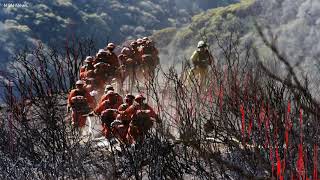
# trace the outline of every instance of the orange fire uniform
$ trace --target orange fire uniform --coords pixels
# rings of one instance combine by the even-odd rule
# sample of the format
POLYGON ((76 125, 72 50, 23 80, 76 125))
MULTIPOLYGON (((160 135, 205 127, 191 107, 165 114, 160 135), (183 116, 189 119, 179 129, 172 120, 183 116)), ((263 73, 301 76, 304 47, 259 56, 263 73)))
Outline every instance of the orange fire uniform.
POLYGON ((94 106, 94 100, 90 95, 85 89, 79 90, 81 89, 75 89, 70 91, 68 98, 68 106, 73 108, 74 109, 72 112, 72 121, 79 127, 84 127, 86 119, 81 115, 88 113, 88 109, 86 108, 93 108, 94 106), (83 99, 77 98, 78 97, 83 97, 83 99))
POLYGON ((127 136, 127 140, 131 143, 135 142, 138 138, 139 137, 143 138, 143 133, 149 129, 150 129, 153 123, 152 119, 155 119, 157 116, 154 110, 149 105, 144 103, 142 104, 135 103, 125 110, 124 112, 120 113, 126 116, 130 117, 131 121, 135 120, 136 117, 135 117, 141 110, 146 111, 149 118, 147 119, 152 122, 147 122, 144 124, 149 124, 145 127, 139 127, 135 125, 130 125, 128 131, 127 136), (144 128, 146 129, 143 129, 144 128))

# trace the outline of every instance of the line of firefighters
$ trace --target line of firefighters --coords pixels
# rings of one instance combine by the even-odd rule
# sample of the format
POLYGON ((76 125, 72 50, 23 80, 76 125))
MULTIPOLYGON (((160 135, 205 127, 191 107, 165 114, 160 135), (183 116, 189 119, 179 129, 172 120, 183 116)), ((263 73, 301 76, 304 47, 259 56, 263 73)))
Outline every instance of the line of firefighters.
POLYGON ((139 69, 141 71, 145 74, 152 74, 152 72, 159 63, 158 51, 153 41, 147 37, 143 37, 145 38, 134 40, 128 45, 122 48, 121 53, 117 55, 114 51, 116 47, 115 43, 110 43, 103 49, 101 49, 97 52, 95 57, 89 56, 84 60, 86 64, 80 68, 80 79, 88 81, 85 83, 92 84, 89 87, 96 89, 103 89, 105 84, 110 84, 113 79, 116 79, 120 85, 120 89, 122 89, 122 84, 124 80, 135 72, 139 69))
MULTIPOLYGON (((96 89, 103 88, 108 81, 108 77, 113 77, 119 68, 124 67, 128 67, 130 63, 137 64, 146 63, 143 61, 145 53, 151 54, 152 59, 147 62, 153 65, 159 63, 157 59, 158 52, 151 41, 147 38, 131 42, 130 47, 123 48, 118 58, 113 51, 115 47, 114 43, 109 43, 105 50, 99 50, 95 58, 88 56, 85 61, 87 64, 82 67, 80 71, 80 79, 76 83, 76 88, 71 91, 68 97, 68 113, 72 108, 72 124, 80 129, 84 127, 86 123, 86 115, 97 115, 101 117, 103 132, 106 138, 109 138, 112 134, 122 141, 128 143, 132 143, 136 142, 138 138, 143 138, 143 134, 151 128, 154 122, 159 122, 159 119, 153 109, 148 104, 144 102, 145 97, 139 93, 136 97, 128 93, 124 99, 117 93, 111 85, 107 85, 104 89, 104 93, 97 103, 92 92, 96 89), (92 79, 97 83, 92 85, 92 79), (100 74, 101 70, 106 71, 100 74), (148 52, 145 51, 147 46, 148 52)), ((199 41, 197 49, 192 55, 190 59, 194 66, 189 73, 189 79, 191 76, 199 76, 201 85, 203 85, 209 67, 214 61, 213 57, 208 50, 205 42, 199 41)))
POLYGON ((124 47, 118 57, 114 51, 116 47, 114 43, 109 43, 105 49, 100 49, 95 57, 89 56, 84 61, 86 64, 80 68, 80 79, 76 83, 76 88, 69 93, 68 100, 68 112, 72 111, 72 118, 71 122, 73 126, 81 130, 86 126, 86 116, 96 115, 100 116, 102 124, 102 131, 105 137, 109 138, 113 135, 123 142, 128 143, 132 143, 136 142, 138 138, 143 138, 143 134, 151 128, 154 122, 159 122, 156 114, 150 106, 144 102, 145 98, 142 94, 135 96, 128 94, 123 98, 117 93, 112 85, 104 85, 110 83, 113 78, 118 77, 123 78, 129 69, 139 66, 144 66, 153 67, 159 65, 158 51, 155 47, 153 42, 148 38, 144 38, 131 42, 129 47, 124 47), (104 89, 103 95, 100 90, 104 89), (100 92, 101 98, 99 94, 93 92, 100 92))

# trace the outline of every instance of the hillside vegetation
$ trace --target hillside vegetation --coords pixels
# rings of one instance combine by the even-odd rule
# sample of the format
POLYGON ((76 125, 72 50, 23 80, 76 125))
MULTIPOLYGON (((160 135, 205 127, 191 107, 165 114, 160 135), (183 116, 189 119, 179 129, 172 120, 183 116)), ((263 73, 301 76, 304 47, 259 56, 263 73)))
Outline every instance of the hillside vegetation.
POLYGON ((26 7, 1 7, 0 14, 0 43, 4 45, 0 49, 0 62, 7 61, 8 56, 25 47, 36 44, 39 40, 46 44, 60 45, 65 43, 66 40, 73 40, 74 37, 87 37, 96 39, 96 47, 104 46, 108 40, 120 43, 124 40, 150 35, 153 31, 169 27, 179 27, 186 23, 190 22, 192 16, 206 9, 227 5, 237 0, 210 1, 206 0, 194 1, 189 0, 185 1, 177 0, 173 1, 161 0, 137 1, 119 0, 55 0, 49 1, 29 0, 26 7))
POLYGON ((212 9, 206 11, 192 17, 192 22, 188 26, 180 28, 169 28, 163 29, 154 33, 153 36, 156 41, 158 45, 169 57, 174 58, 176 57, 171 57, 176 54, 189 55, 196 47, 198 41, 204 38, 211 45, 217 45, 217 42, 215 40, 217 35, 221 38, 227 37, 232 32, 236 32, 241 38, 254 29, 254 16, 259 13, 259 8, 256 4, 254 0, 242 0, 241 2, 229 5, 229 6, 212 9))

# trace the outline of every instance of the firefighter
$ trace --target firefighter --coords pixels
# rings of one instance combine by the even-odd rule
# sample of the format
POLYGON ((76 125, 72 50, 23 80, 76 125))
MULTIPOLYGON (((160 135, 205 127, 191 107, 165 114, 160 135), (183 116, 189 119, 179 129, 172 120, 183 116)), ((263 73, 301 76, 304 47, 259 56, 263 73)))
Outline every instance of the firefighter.
POLYGON ((111 90, 109 90, 105 95, 106 98, 98 103, 97 107, 94 109, 94 113, 98 115, 100 115, 102 112, 103 111, 107 109, 118 109, 119 105, 118 107, 117 100, 117 96, 115 92, 111 90))
POLYGON ((102 63, 106 63, 107 61, 107 51, 104 49, 99 49, 99 50, 96 54, 96 56, 94 60, 93 64, 102 63))
POLYGON ((90 95, 85 89, 84 87, 84 83, 81 79, 76 82, 76 89, 71 90, 68 97, 67 108, 67 109, 69 113, 71 108, 72 110, 72 119, 71 123, 76 127, 79 127, 81 130, 85 125, 86 118, 81 115, 87 114, 94 106, 94 100, 90 95))
MULTIPOLYGON (((118 114, 116 118, 116 121, 114 121, 112 126, 116 135, 123 141, 126 141, 126 137, 128 132, 129 124, 131 122, 131 118, 128 116, 124 114, 118 114)), ((124 99, 125 103, 119 106, 121 107, 118 108, 118 112, 122 112, 124 111, 133 104, 135 98, 133 95, 129 94, 127 94, 124 99)))
POLYGON ((94 101, 94 105, 96 105, 97 102, 96 99, 98 93, 97 88, 95 83, 95 79, 93 78, 87 78, 85 84, 84 88, 85 88, 88 93, 93 97, 94 101))
POLYGON ((123 71, 125 72, 129 69, 132 68, 135 64, 136 66, 136 62, 133 59, 128 57, 128 56, 124 54, 120 54, 118 57, 119 61, 123 71))
POLYGON ((136 43, 137 41, 137 48, 139 49, 141 45, 142 47, 143 43, 143 39, 139 38, 140 39, 137 39, 136 43))
POLYGON ((149 38, 147 37, 143 37, 142 40, 147 41, 149 41, 149 38))
POLYGON ((108 138, 110 137, 111 127, 111 123, 116 119, 117 115, 117 109, 118 107, 117 102, 117 98, 115 93, 111 90, 109 90, 106 94, 108 97, 108 99, 103 101, 100 103, 98 105, 94 110, 92 114, 100 115, 102 123, 103 131, 104 134, 106 138, 108 138))
POLYGON ((126 66, 127 62, 126 62, 128 58, 129 57, 125 54, 121 53, 122 54, 119 54, 118 58, 120 66, 124 68, 126 66))
POLYGON ((137 41, 134 41, 130 43, 131 53, 129 56, 132 60, 133 59, 135 65, 140 65, 142 61, 142 55, 138 48, 138 44, 137 41))
POLYGON ((132 41, 130 44, 130 48, 134 50, 138 48, 138 42, 136 41, 132 41))
POLYGON ((140 94, 135 97, 135 102, 129 107, 124 111, 119 111, 120 114, 129 117, 131 121, 129 125, 128 134, 127 133, 127 138, 130 143, 134 143, 139 139, 137 138, 142 138, 143 140, 143 135, 152 127, 153 123, 154 122, 158 120, 157 116, 155 112, 148 104, 144 103, 145 97, 140 94))
POLYGON ((94 65, 95 70, 94 71, 94 76, 97 88, 98 89, 103 89, 105 82, 106 84, 107 78, 107 73, 109 66, 109 65, 103 62, 99 62, 94 65))
POLYGON ((191 61, 193 65, 193 67, 190 72, 189 76, 190 80, 189 78, 190 81, 192 77, 196 77, 200 83, 200 87, 204 87, 208 71, 208 67, 213 63, 213 57, 207 48, 207 44, 203 41, 199 41, 197 47, 198 49, 194 51, 194 52, 190 58, 191 61))
POLYGON ((120 72, 121 77, 124 77, 126 72, 126 70, 127 62, 126 62, 128 58, 128 56, 122 53, 120 54, 119 54, 118 58, 120 66, 119 72, 120 72))
POLYGON ((84 72, 83 72, 82 76, 80 73, 80 77, 83 81, 84 80, 91 78, 95 78, 95 69, 91 70, 88 70, 84 72))
MULTIPOLYGON (((123 90, 123 84, 126 79, 129 78, 128 85, 129 90, 131 93, 134 86, 136 78, 136 71, 139 71, 138 62, 124 54, 120 54, 119 56, 119 60, 121 64, 121 75, 119 79, 120 80, 119 85, 119 89, 121 90, 123 90)), ((124 91, 120 91, 122 92, 124 91)))
POLYGON ((158 55, 159 55, 158 49, 155 47, 155 43, 151 40, 148 40, 145 45, 143 49, 143 54, 151 54, 152 56, 152 65, 155 67, 160 64, 160 60, 158 55))
POLYGON ((147 41, 147 43, 151 46, 152 52, 153 57, 155 58, 159 58, 158 55, 159 57, 159 52, 157 48, 155 46, 155 42, 151 40, 147 41))
POLYGON ((85 60, 84 61, 86 64, 81 67, 80 70, 80 79, 82 80, 86 79, 88 71, 90 71, 94 70, 93 60, 94 62, 94 60, 92 56, 87 56, 85 60))
POLYGON ((86 91, 90 93, 91 92, 95 90, 96 89, 95 84, 95 79, 93 78, 86 78, 84 87, 86 90, 86 91))
POLYGON ((80 73, 83 72, 90 70, 93 70, 94 68, 93 64, 93 60, 94 60, 92 56, 87 56, 85 60, 84 61, 86 64, 81 67, 80 69, 80 73))
POLYGON ((113 91, 117 100, 116 105, 117 105, 116 109, 123 103, 123 99, 118 93, 114 92, 114 87, 111 85, 106 85, 104 93, 105 91, 105 94, 100 98, 99 103, 100 103, 108 99, 109 97, 107 92, 112 91, 113 91))
POLYGON ((141 43, 141 47, 145 46, 147 41, 148 40, 142 39, 141 43))
POLYGON ((129 57, 125 54, 121 53, 121 55, 120 53, 118 57, 120 65, 121 66, 125 66, 126 62, 126 59, 129 57))
POLYGON ((118 57, 120 63, 120 67, 121 67, 119 70, 121 74, 120 73, 121 77, 122 81, 123 82, 127 76, 129 76, 129 73, 131 73, 135 66, 135 63, 133 59, 128 57, 128 56, 124 54, 120 54, 118 57))
POLYGON ((141 45, 142 61, 142 65, 143 71, 145 76, 152 78, 154 75, 154 71, 156 67, 159 63, 159 58, 157 54, 157 52, 155 48, 152 44, 151 41, 146 41, 146 42, 142 47, 141 45))
POLYGON ((128 69, 133 62, 133 60, 126 55, 121 53, 118 57, 118 59, 120 64, 119 73, 118 75, 120 75, 119 78, 120 80, 121 78, 121 82, 120 89, 122 89, 122 85, 124 81, 128 74, 126 73, 128 73, 128 69))
POLYGON ((128 47, 123 47, 120 54, 122 54, 126 56, 130 56, 131 54, 131 49, 128 47))
POLYGON ((135 96, 135 102, 128 108, 124 111, 124 114, 127 115, 132 118, 132 117, 138 113, 143 112, 147 113, 152 118, 156 118, 156 114, 152 108, 146 103, 143 101, 146 99, 142 94, 138 94, 140 95, 135 96))
MULTIPOLYGON (((127 94, 124 99, 125 102, 119 106, 118 111, 124 111, 130 107, 133 103, 135 99, 135 96, 131 95, 132 94, 127 94)), ((121 119, 123 121, 130 121, 130 117, 127 115, 123 114, 119 114, 118 119, 121 119)))
POLYGON ((115 48, 116 47, 114 43, 109 43, 105 49, 106 49, 107 55, 107 63, 111 65, 110 66, 113 68, 114 72, 118 67, 119 69, 119 63, 117 55, 113 52, 115 48))

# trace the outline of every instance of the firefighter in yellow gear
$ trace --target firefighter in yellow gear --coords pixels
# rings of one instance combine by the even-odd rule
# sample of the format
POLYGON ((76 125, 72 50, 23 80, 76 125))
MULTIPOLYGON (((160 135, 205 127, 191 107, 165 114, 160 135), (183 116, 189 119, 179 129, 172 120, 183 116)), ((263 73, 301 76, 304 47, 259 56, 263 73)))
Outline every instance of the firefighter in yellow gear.
POLYGON ((205 86, 206 80, 208 73, 208 67, 212 64, 214 60, 213 57, 209 51, 207 47, 207 44, 203 41, 199 41, 197 47, 198 49, 194 51, 194 52, 190 58, 191 62, 193 65, 193 67, 189 73, 189 84, 193 82, 193 81, 195 77, 197 81, 194 81, 201 86, 199 87, 203 88, 205 86))

